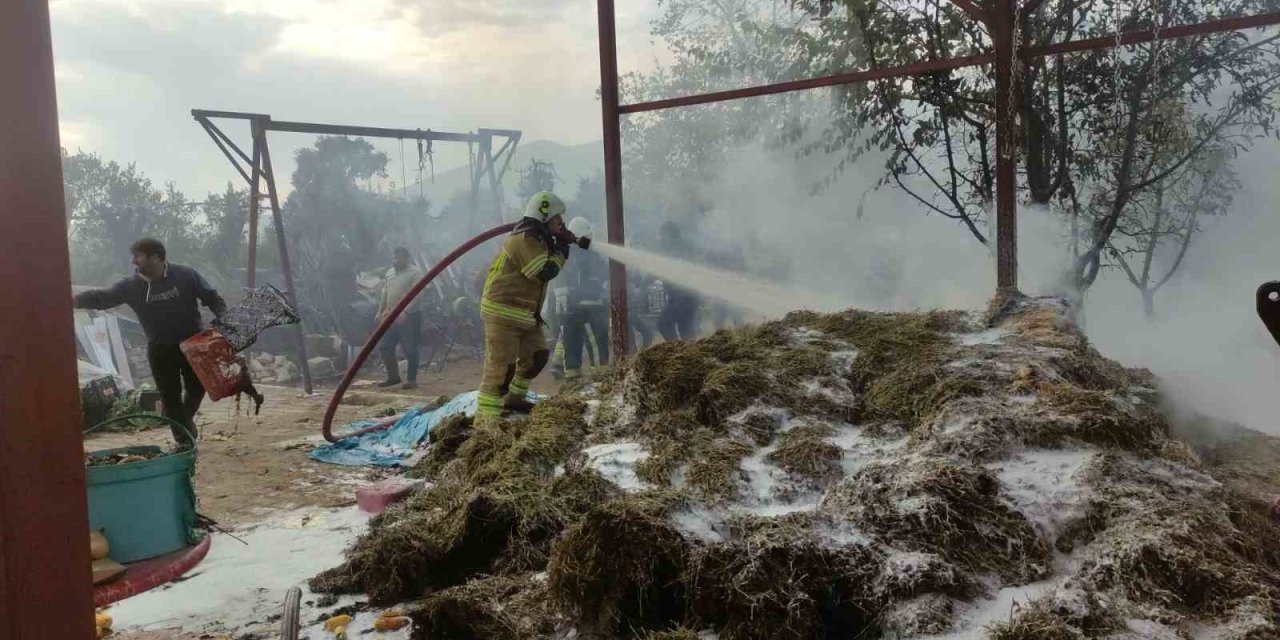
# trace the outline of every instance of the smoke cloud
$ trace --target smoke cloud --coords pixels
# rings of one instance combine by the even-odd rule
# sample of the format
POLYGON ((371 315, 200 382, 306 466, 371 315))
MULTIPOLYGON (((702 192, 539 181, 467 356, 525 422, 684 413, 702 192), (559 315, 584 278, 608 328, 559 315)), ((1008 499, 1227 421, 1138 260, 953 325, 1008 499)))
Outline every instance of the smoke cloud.
MULTIPOLYGON (((995 289, 994 255, 955 220, 923 213, 923 207, 895 187, 874 188, 883 176, 883 158, 866 156, 829 189, 813 196, 812 184, 836 162, 832 158, 802 157, 755 142, 736 151, 720 175, 699 194, 710 207, 693 230, 699 245, 710 251, 742 246, 750 272, 783 274, 785 283, 832 297, 845 306, 883 310, 982 309, 995 289)), ((1157 296, 1157 316, 1145 319, 1140 296, 1120 272, 1106 272, 1087 295, 1080 319, 1096 348, 1127 365, 1148 368, 1159 376, 1166 398, 1184 412, 1201 412, 1265 432, 1280 433, 1276 396, 1280 381, 1280 351, 1254 313, 1253 291, 1264 281, 1280 278, 1275 246, 1280 235, 1280 219, 1271 212, 1277 197, 1266 169, 1280 164, 1280 146, 1271 141, 1236 160, 1244 187, 1227 216, 1210 222, 1197 238, 1180 272, 1157 296)), ((1020 289, 1031 295, 1061 295, 1069 261, 1069 231, 1051 210, 1023 205, 1019 212, 1020 289)), ((982 230, 994 239, 994 228, 982 230)))

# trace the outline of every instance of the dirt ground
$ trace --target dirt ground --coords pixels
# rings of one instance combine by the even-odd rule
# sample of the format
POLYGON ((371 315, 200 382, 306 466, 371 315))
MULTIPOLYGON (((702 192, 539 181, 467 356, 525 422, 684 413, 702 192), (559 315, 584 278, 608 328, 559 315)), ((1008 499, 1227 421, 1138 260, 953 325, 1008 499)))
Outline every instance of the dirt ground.
MULTIPOLYGON (((237 525, 253 523, 272 511, 310 506, 331 507, 354 503, 354 489, 386 472, 317 463, 307 458, 307 452, 324 441, 321 432, 324 411, 336 382, 330 381, 307 397, 299 388, 260 386, 267 398, 259 416, 252 415, 252 404, 246 399, 238 409, 233 398, 203 405, 196 419, 201 431, 195 480, 199 512, 231 530, 237 525)), ((376 379, 358 380, 347 393, 336 414, 335 428, 360 419, 374 418, 446 395, 450 395, 474 389, 480 375, 480 363, 473 361, 453 361, 443 373, 422 372, 418 389, 407 391, 396 388, 385 390, 375 387, 376 379)), ((91 434, 86 441, 86 450, 99 450, 135 444, 171 445, 172 439, 166 430, 159 429, 135 434, 91 434)))
MULTIPOLYGON (((303 395, 301 388, 260 386, 267 399, 256 417, 247 398, 238 408, 233 398, 203 405, 197 417, 200 434, 195 480, 199 512, 231 531, 262 521, 273 512, 309 507, 335 507, 355 504, 355 489, 394 472, 323 464, 308 459, 307 452, 324 442, 321 431, 324 410, 336 385, 336 379, 318 383, 312 396, 303 395)), ((415 390, 378 389, 376 376, 356 381, 345 395, 333 421, 336 427, 358 420, 375 418, 447 395, 474 390, 482 369, 476 360, 456 360, 443 373, 422 372, 415 390)), ((98 451, 115 447, 148 444, 168 447, 174 441, 165 428, 135 433, 90 434, 85 441, 86 451, 98 451)), ((223 636, 169 631, 115 633, 122 640, 176 640, 219 639, 223 636)), ((547 376, 535 382, 535 391, 552 392, 557 383, 547 376)))

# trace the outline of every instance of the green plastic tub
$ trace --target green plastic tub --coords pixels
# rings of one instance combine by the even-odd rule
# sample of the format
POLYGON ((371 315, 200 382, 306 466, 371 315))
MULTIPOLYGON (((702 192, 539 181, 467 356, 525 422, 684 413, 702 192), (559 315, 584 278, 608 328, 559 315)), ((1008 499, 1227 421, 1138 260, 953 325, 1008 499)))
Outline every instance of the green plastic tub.
MULTIPOLYGON (((199 541, 195 528, 195 496, 192 478, 196 450, 188 449, 155 458, 126 464, 87 467, 88 505, 91 529, 101 531, 110 544, 110 557, 121 564, 165 555, 199 541)), ((148 455, 163 452, 158 446, 136 446, 89 452, 90 458, 99 458, 121 453, 148 455)), ((95 429, 121 418, 99 424, 95 429)))

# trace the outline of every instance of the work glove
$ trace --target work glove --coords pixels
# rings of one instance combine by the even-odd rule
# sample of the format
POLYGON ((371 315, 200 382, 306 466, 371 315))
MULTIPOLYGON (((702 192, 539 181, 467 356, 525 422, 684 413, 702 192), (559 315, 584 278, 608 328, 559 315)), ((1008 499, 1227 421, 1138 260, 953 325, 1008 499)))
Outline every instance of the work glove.
POLYGON ((560 254, 567 260, 573 242, 567 238, 562 236, 557 236, 555 239, 554 251, 560 254))

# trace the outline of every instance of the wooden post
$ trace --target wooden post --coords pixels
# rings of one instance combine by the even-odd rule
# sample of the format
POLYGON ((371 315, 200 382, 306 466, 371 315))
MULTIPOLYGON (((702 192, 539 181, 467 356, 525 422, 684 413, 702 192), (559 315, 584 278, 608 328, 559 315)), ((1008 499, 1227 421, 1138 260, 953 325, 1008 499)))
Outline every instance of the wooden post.
MULTIPOLYGON (((607 225, 608 242, 620 246, 626 243, 623 212, 620 124, 617 65, 615 16, 613 0, 597 0, 600 62, 607 225)), ((610 260, 611 321, 611 350, 617 358, 630 353, 630 334, 625 266, 619 262, 610 260)))
POLYGON ((0 640, 88 640, 94 637, 91 563, 83 449, 60 148, 48 6, 44 0, 0 1, 0 85, 6 89, 0 104, 0 311, 4 318, 0 323, 0 640))

